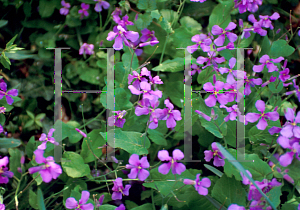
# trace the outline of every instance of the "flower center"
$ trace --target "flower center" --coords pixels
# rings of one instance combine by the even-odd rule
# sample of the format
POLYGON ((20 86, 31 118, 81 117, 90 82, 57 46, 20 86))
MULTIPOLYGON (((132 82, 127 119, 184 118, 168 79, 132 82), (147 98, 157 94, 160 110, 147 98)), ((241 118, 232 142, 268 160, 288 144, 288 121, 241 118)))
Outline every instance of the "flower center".
POLYGON ((291 123, 291 125, 296 126, 296 122, 292 122, 294 123, 291 123))
POLYGON ((3 169, 2 168, 1 166, 0 168, 0 174, 4 173, 3 169))
POLYGON ((81 205, 79 203, 78 206, 75 208, 80 209, 81 205))
POLYGON ((139 75, 137 77, 140 81, 142 76, 139 75))
POLYGON ((136 167, 139 169, 142 169, 142 167, 140 166, 136 167))
POLYGON ((268 20, 268 18, 264 18, 264 20, 268 20))
POLYGON ((264 117, 265 113, 262 113, 261 116, 264 117))
POLYGON ((216 156, 218 155, 218 150, 215 150, 213 155, 216 156))
POLYGON ((218 91, 214 91, 213 95, 214 94, 217 95, 218 93, 218 91))
POLYGON ((203 41, 199 41, 198 44, 201 44, 202 42, 203 41))
POLYGON ((174 160, 172 157, 171 164, 173 165, 175 161, 174 160))
POLYGON ((47 163, 46 162, 45 167, 46 169, 50 167, 51 166, 47 163))

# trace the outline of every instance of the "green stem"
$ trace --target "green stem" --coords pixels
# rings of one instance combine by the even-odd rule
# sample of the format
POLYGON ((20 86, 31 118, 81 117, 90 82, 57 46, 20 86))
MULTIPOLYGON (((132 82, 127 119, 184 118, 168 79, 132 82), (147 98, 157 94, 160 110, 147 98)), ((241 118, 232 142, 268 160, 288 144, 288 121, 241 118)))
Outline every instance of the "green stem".
POLYGON ((97 118, 103 114, 106 110, 107 109, 103 109, 101 112, 101 113, 98 114, 95 118, 91 120, 79 127, 77 128, 80 129, 89 124, 93 122, 94 121, 99 120, 97 118))

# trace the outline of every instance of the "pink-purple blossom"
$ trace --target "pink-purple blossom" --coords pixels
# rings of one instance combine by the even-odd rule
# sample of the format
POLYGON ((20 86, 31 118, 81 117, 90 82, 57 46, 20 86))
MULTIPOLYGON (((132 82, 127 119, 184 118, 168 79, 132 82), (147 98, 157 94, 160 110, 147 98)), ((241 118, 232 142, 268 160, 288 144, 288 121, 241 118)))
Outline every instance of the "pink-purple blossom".
POLYGON ((216 52, 214 51, 209 51, 208 53, 207 51, 208 57, 198 56, 200 57, 198 57, 196 62, 200 64, 204 64, 206 61, 207 63, 206 65, 201 68, 204 69, 209 66, 213 65, 216 69, 217 65, 218 62, 219 64, 223 62, 225 62, 225 58, 223 57, 216 57, 216 52))
POLYGON ((171 157, 169 156, 169 152, 166 150, 160 150, 158 153, 158 157, 160 160, 161 161, 168 161, 168 163, 164 163, 158 167, 158 169, 159 173, 164 174, 164 175, 169 173, 169 172, 171 168, 172 173, 175 174, 179 174, 179 175, 186 170, 186 166, 182 163, 176 162, 184 158, 184 154, 179 149, 175 149, 172 153, 173 157, 171 157))
POLYGON ((9 158, 6 156, 0 159, 0 184, 7 184, 9 182, 9 178, 12 178, 14 175, 14 173, 10 171, 8 171, 7 165, 9 162, 9 158))
POLYGON ((148 171, 144 168, 149 168, 150 166, 149 162, 148 161, 146 156, 141 158, 139 161, 139 155, 135 154, 132 154, 130 157, 128 162, 131 163, 126 165, 126 169, 131 169, 130 173, 128 174, 128 178, 133 179, 134 179, 137 177, 140 179, 138 180, 144 181, 149 175, 149 171, 148 171))
POLYGON ((120 200, 122 199, 122 195, 124 195, 128 196, 129 194, 129 189, 131 188, 131 184, 130 186, 129 184, 125 186, 125 188, 123 187, 122 178, 117 178, 114 182, 113 181, 114 185, 112 189, 113 191, 112 196, 112 200, 120 200))
MULTIPOLYGON (((150 31, 150 30, 146 28, 142 30, 141 31, 142 35, 140 39, 142 41, 140 42, 145 42, 149 40, 150 38, 150 41, 157 41, 157 38, 155 36, 155 31, 150 31)), ((151 46, 153 46, 156 44, 151 44, 151 46)))
POLYGON ((70 3, 68 3, 63 0, 61 1, 61 5, 64 7, 60 9, 60 14, 63 15, 67 15, 69 13, 70 3))
POLYGON ((184 184, 189 185, 194 185, 196 191, 201 195, 206 196, 208 194, 208 190, 207 187, 208 189, 211 185, 211 182, 209 178, 202 178, 204 179, 200 180, 200 174, 197 174, 195 180, 185 179, 183 181, 184 184))
POLYGON ((81 20, 85 15, 87 17, 89 14, 87 10, 89 9, 90 5, 89 4, 81 3, 81 8, 83 8, 79 10, 78 13, 82 15, 80 16, 81 20))
POLYGON ((269 55, 264 55, 260 58, 259 62, 263 64, 259 65, 254 65, 253 67, 253 71, 255 72, 259 72, 263 71, 265 65, 267 66, 268 70, 268 72, 278 71, 277 65, 276 67, 274 64, 275 63, 279 63, 283 60, 285 59, 281 56, 276 59, 270 59, 269 55))
POLYGON ((115 209, 116 210, 125 210, 126 209, 124 205, 125 204, 121 204, 120 206, 115 209))
POLYGON ((116 114, 117 114, 117 115, 109 117, 108 118, 108 125, 111 126, 116 126, 122 128, 123 128, 123 126, 126 121, 126 119, 123 119, 123 118, 126 113, 126 111, 124 110, 122 111, 111 111, 116 114))
POLYGON ((0 99, 2 99, 5 95, 7 103, 10 105, 12 105, 13 101, 14 101, 11 96, 17 96, 18 94, 18 90, 16 89, 14 89, 7 91, 7 84, 4 82, 0 82, 0 89, 1 87, 0 94, 0 99))
POLYGON ((227 107, 224 105, 220 105, 220 108, 225 108, 229 114, 229 115, 224 118, 224 121, 227 122, 228 120, 235 121, 236 121, 236 118, 238 115, 240 123, 241 122, 244 122, 244 118, 240 111, 239 112, 238 104, 237 106, 236 104, 231 107, 227 107))
POLYGON ((29 173, 31 174, 39 172, 42 178, 45 183, 49 183, 52 179, 57 179, 57 178, 62 172, 61 166, 57 164, 54 162, 54 158, 52 156, 48 156, 46 159, 44 156, 44 150, 40 150, 38 149, 34 151, 35 157, 35 161, 39 164, 43 164, 43 165, 32 167, 28 169, 29 173))
POLYGON ((238 204, 231 204, 228 208, 227 210, 246 210, 245 207, 237 205, 238 204))
POLYGON ((51 128, 48 133, 48 135, 47 135, 44 133, 42 133, 40 138, 39 139, 40 142, 41 140, 42 144, 37 147, 37 148, 41 150, 45 150, 46 149, 46 145, 48 141, 49 142, 55 145, 59 145, 59 143, 55 141, 54 137, 52 137, 53 133, 56 130, 53 128, 51 128))
POLYGON ((102 7, 107 10, 110 6, 110 5, 107 1, 101 0, 93 0, 97 2, 94 9, 95 9, 96 12, 100 12, 102 11, 102 7))
POLYGON ((65 205, 67 209, 85 210, 94 210, 94 205, 91 203, 86 204, 89 198, 90 194, 88 191, 82 191, 81 198, 79 201, 79 203, 74 197, 70 197, 66 199, 66 201, 65 205))
POLYGON ((139 37, 139 36, 138 32, 131 31, 127 31, 120 25, 113 27, 113 31, 112 31, 108 33, 108 37, 106 39, 109 41, 113 41, 111 40, 115 39, 115 43, 114 43, 113 47, 115 50, 119 50, 123 49, 123 40, 128 47, 129 45, 127 38, 128 39, 133 42, 137 41, 139 37))
POLYGON ((194 45, 188 46, 187 49, 188 52, 191 53, 195 52, 198 48, 200 46, 204 53, 205 52, 211 51, 210 50, 210 46, 212 42, 212 40, 211 39, 206 36, 208 35, 202 34, 196 34, 198 35, 194 35, 191 39, 191 41, 197 43, 194 45))
POLYGON ((88 136, 82 131, 77 128, 74 129, 78 132, 85 138, 88 136))
POLYGON ((287 110, 285 110, 285 117, 287 120, 287 121, 284 126, 280 132, 280 134, 288 138, 295 137, 300 138, 300 127, 296 125, 298 124, 296 123, 300 123, 300 112, 298 112, 295 118, 295 113, 294 109, 291 108, 287 108, 287 110))
POLYGON ((225 35, 226 35, 230 42, 235 42, 237 39, 237 35, 228 31, 231 31, 236 28, 236 24, 232 22, 231 21, 225 29, 222 29, 220 26, 216 25, 213 26, 212 29, 211 33, 214 35, 219 35, 219 37, 214 40, 214 43, 218 46, 222 46, 224 43, 225 39, 225 35))
POLYGON ((205 150, 204 152, 205 156, 205 161, 209 162, 212 158, 214 159, 213 164, 214 165, 218 167, 226 165, 225 164, 225 160, 224 162, 225 157, 223 155, 219 150, 215 142, 214 142, 211 144, 212 148, 213 151, 209 150, 205 150))
POLYGON ((260 100, 258 100, 255 105, 257 109, 257 110, 261 112, 260 114, 256 113, 247 113, 246 116, 246 121, 253 123, 259 120, 258 124, 255 126, 260 130, 264 130, 268 125, 267 120, 277 121, 279 119, 279 115, 277 111, 276 111, 265 113, 265 108, 266 106, 264 101, 260 100))
POLYGON ((283 136, 280 136, 277 140, 277 141, 283 148, 291 150, 290 152, 287 152, 279 157, 279 161, 281 165, 285 167, 291 164, 294 156, 300 161, 300 156, 299 158, 300 152, 300 146, 298 141, 297 140, 291 141, 287 138, 283 136))
POLYGON ((92 44, 83 43, 79 50, 79 55, 86 54, 86 55, 90 55, 94 54, 93 48, 94 50, 94 45, 92 44))
POLYGON ((179 110, 174 110, 174 105, 168 100, 170 99, 166 99, 164 102, 167 108, 163 110, 166 112, 164 113, 165 117, 162 119, 167 121, 166 122, 167 128, 174 128, 176 125, 176 121, 180 121, 182 119, 181 114, 179 110))

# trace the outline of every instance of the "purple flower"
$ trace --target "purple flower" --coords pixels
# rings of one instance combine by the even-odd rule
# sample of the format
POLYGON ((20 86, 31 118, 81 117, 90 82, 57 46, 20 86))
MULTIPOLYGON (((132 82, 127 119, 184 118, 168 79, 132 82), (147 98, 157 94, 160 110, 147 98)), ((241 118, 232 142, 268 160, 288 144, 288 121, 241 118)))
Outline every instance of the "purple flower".
POLYGON ((132 154, 128 162, 131 163, 126 165, 126 169, 131 169, 130 174, 128 174, 128 178, 133 179, 135 179, 138 175, 139 180, 144 181, 149 175, 149 171, 148 171, 143 168, 148 168, 150 167, 149 163, 147 159, 147 157, 142 157, 140 161, 139 159, 139 155, 135 154, 132 154))
POLYGON ((142 47, 150 45, 153 46, 159 43, 159 41, 157 40, 153 40, 155 41, 150 41, 142 43, 141 43, 137 46, 142 47))
POLYGON ((150 75, 150 71, 145 67, 142 67, 140 75, 138 72, 134 71, 132 72, 132 76, 130 73, 128 76, 128 84, 131 84, 134 79, 138 79, 134 81, 132 85, 137 89, 139 90, 140 88, 140 82, 143 81, 147 82, 147 79, 142 76, 148 76, 150 75))
POLYGON ((163 109, 165 110, 165 117, 162 119, 167 121, 166 122, 167 128, 174 128, 176 125, 176 121, 178 121, 182 119, 180 111, 176 110, 172 110, 174 109, 174 105, 171 103, 170 103, 169 99, 166 99, 164 102, 165 106, 166 104, 167 109, 163 109))
POLYGON ((7 165, 9 162, 9 158, 6 156, 0 159, 0 184, 7 184, 9 182, 9 178, 12 178, 14 175, 14 173, 10 171, 8 171, 7 165))
POLYGON ((122 178, 117 178, 114 182, 113 180, 114 185, 112 189, 114 192, 112 194, 112 200, 120 200, 122 199, 122 195, 124 195, 128 196, 129 194, 129 190, 131 187, 131 185, 126 185, 124 189, 122 182, 122 178))
POLYGON ((279 72, 279 79, 283 82, 287 81, 290 77, 289 72, 290 71, 289 68, 286 68, 287 63, 287 59, 286 59, 283 66, 282 67, 283 71, 279 72))
POLYGON ((189 0, 193 2, 198 2, 202 3, 206 1, 207 0, 189 0))
POLYGON ((79 51, 79 55, 85 54, 89 54, 90 55, 94 54, 93 48, 94 50, 94 45, 92 44, 82 43, 84 44, 80 47, 79 51))
POLYGON ((233 42, 229 42, 227 46, 225 46, 217 48, 217 51, 221 51, 226 49, 233 50, 234 48, 235 47, 233 42))
POLYGON ((83 8, 79 10, 78 13, 82 15, 81 16, 80 18, 82 19, 84 15, 85 16, 87 17, 89 14, 87 10, 89 9, 90 5, 89 4, 81 3, 81 8, 83 8))
POLYGON ((229 115, 224 118, 224 121, 227 122, 228 120, 235 121, 237 116, 239 117, 239 121, 241 122, 244 122, 244 119, 239 110, 238 105, 234 104, 236 105, 234 105, 231 107, 227 107, 224 105, 220 105, 220 108, 224 108, 228 111, 226 112, 229 112, 229 115))
MULTIPOLYGON (((142 30, 141 31, 142 35, 140 39, 142 43, 143 42, 149 41, 147 40, 150 39, 150 41, 157 41, 157 38, 155 36, 155 31, 151 31, 146 28, 142 30)), ((151 45, 152 46, 155 44, 151 45)))
POLYGON ((1 134, 4 130, 1 124, 0 126, 0 132, 1 134))
POLYGON ((111 5, 107 2, 102 0, 93 0, 97 2, 94 9, 95 9, 96 12, 101 12, 102 10, 102 6, 104 9, 108 9, 110 6, 111 5))
POLYGON ((199 65, 198 67, 196 64, 192 64, 191 67, 191 69, 193 70, 189 71, 189 75, 191 76, 195 74, 197 71, 199 75, 201 71, 202 71, 199 65))
MULTIPOLYGON (((250 185, 251 183, 249 179, 241 172, 240 173, 240 174, 242 178, 242 183, 245 185, 250 185)), ((251 175, 250 171, 246 170, 247 174, 252 178, 252 173, 251 175)))
POLYGON ((40 139, 39 137, 39 141, 42 141, 42 144, 37 147, 37 148, 41 150, 45 150, 46 149, 46 145, 48 141, 49 142, 55 145, 59 145, 59 143, 55 141, 54 137, 52 137, 53 133, 56 130, 53 128, 52 127, 49 131, 47 137, 45 133, 42 133, 40 139))
POLYGON ((70 3, 67 3, 63 0, 61 1, 61 5, 64 7, 60 9, 60 14, 63 15, 67 15, 69 13, 70 3))
POLYGON ((117 6, 113 12, 112 11, 112 16, 118 16, 122 15, 122 12, 120 8, 118 7, 117 6))
POLYGON ((111 112, 118 114, 115 116, 108 117, 108 125, 111 126, 116 126, 122 128, 123 128, 123 126, 126 120, 124 119, 123 118, 126 113, 126 111, 124 110, 122 111, 113 111, 111 112))
POLYGON ((253 14, 252 14, 248 16, 248 20, 253 23, 253 26, 249 28, 243 29, 244 33, 242 36, 242 38, 245 37, 246 39, 251 36, 250 31, 254 31, 252 32, 257 33, 261 35, 261 36, 265 36, 267 35, 267 31, 263 29, 262 28, 262 23, 261 21, 257 21, 254 16, 253 14))
POLYGON ((96 207, 100 207, 102 204, 104 199, 104 195, 101 195, 98 201, 96 201, 96 207))
POLYGON ((213 158, 214 158, 213 165, 218 166, 216 167, 224 166, 225 164, 225 160, 224 162, 225 157, 223 155, 219 150, 215 142, 214 142, 211 144, 212 148, 213 151, 209 150, 204 151, 205 157, 204 159, 208 162, 213 158))
POLYGON ((200 46, 203 51, 203 52, 207 52, 210 51, 210 45, 212 42, 212 40, 211 39, 206 36, 208 35, 202 34, 197 34, 192 37, 191 41, 196 43, 198 44, 192 45, 187 47, 187 51, 190 53, 191 53, 195 52, 198 48, 200 46))
POLYGON ((45 183, 49 183, 52 179, 56 179, 62 172, 61 166, 57 164, 54 162, 54 158, 51 156, 50 156, 46 158, 42 155, 44 155, 44 150, 40 150, 38 149, 34 151, 35 156, 35 160, 38 164, 42 164, 44 165, 29 168, 28 170, 30 174, 32 174, 38 172, 39 172, 42 178, 45 183))
POLYGON ((3 106, 1 107, 0 108, 0 113, 3 113, 4 114, 6 110, 7 109, 3 106))
POLYGON ((162 161, 169 161, 168 163, 164 163, 158 167, 159 174, 160 173, 165 175, 169 173, 170 168, 172 169, 172 173, 175 174, 179 174, 179 175, 186 170, 186 168, 184 164, 176 162, 184 158, 184 154, 179 149, 175 149, 172 153, 173 157, 171 157, 169 156, 169 152, 166 150, 162 150, 158 152, 158 158, 162 161))
POLYGON ((228 98, 225 94, 218 92, 223 89, 224 85, 224 83, 220 81, 216 81, 216 78, 214 74, 214 86, 209 82, 205 83, 203 86, 203 88, 205 91, 213 93, 214 94, 210 95, 206 100, 205 98, 205 103, 208 107, 212 107, 216 105, 216 101, 220 102, 219 103, 224 105, 228 103, 228 98))
MULTIPOLYGON (((295 93, 296 93, 297 98, 298 96, 299 103, 300 101, 300 89, 298 85, 296 85, 296 81, 294 78, 293 81, 295 90, 286 92, 285 95, 289 95, 295 93)), ((1 82, 0 84, 1 86, 1 82)))
POLYGON ((85 210, 94 210, 94 205, 91 203, 86 204, 87 200, 88 201, 90 194, 88 191, 82 191, 81 200, 80 198, 79 203, 74 197, 70 197, 66 199, 66 201, 65 205, 67 209, 85 210))
POLYGON ((246 85, 245 83, 245 86, 244 95, 249 95, 251 94, 251 90, 250 86, 253 87, 256 85, 261 85, 262 83, 262 79, 260 78, 254 78, 248 79, 247 75, 246 77, 246 71, 245 73, 245 77, 244 77, 246 85))
POLYGON ((134 25, 134 23, 130 21, 129 22, 129 18, 128 15, 126 15, 121 19, 119 16, 115 15, 114 14, 113 19, 117 24, 121 26, 127 31, 127 25, 134 25))
POLYGON ((213 35, 220 35, 216 40, 215 38, 214 43, 218 46, 222 46, 224 43, 225 39, 225 35, 227 36, 230 42, 235 42, 237 39, 237 35, 228 31, 231 31, 236 28, 236 24, 232 22, 230 22, 226 28, 225 29, 225 30, 220 27, 221 26, 215 25, 213 26, 211 31, 213 35))
POLYGON ((156 97, 161 98, 162 96, 162 92, 160 90, 156 90, 156 91, 151 90, 151 84, 147 83, 149 82, 142 81, 140 84, 140 88, 143 90, 138 90, 137 88, 132 85, 129 85, 128 88, 131 92, 132 94, 139 95, 143 93, 143 98, 149 98, 147 99, 152 100, 156 97))
POLYGON ((200 174, 197 174, 195 180, 185 179, 183 181, 184 184, 189 185, 194 185, 196 191, 201 195, 207 196, 206 195, 208 194, 208 190, 207 187, 208 189, 211 185, 211 182, 209 178, 203 178, 200 182, 200 174))
POLYGON ((126 209, 124 205, 125 204, 121 204, 120 206, 115 209, 116 210, 125 210, 126 209))
POLYGON ((205 64, 203 63, 207 62, 207 65, 202 67, 202 69, 204 69, 209 66, 213 64, 216 69, 217 65, 216 63, 220 63, 225 62, 225 58, 223 57, 216 57, 216 52, 214 51, 210 51, 206 53, 208 53, 208 58, 201 56, 198 57, 196 62, 200 64, 205 64))
MULTIPOLYGON (((300 36, 300 29, 298 32, 298 36, 300 36)), ((300 207, 300 204, 299 205, 300 207)))
POLYGON ((78 132, 85 138, 88 136, 82 131, 77 128, 74 129, 78 132))
POLYGON ((300 138, 300 127, 297 126, 297 123, 300 123, 300 112, 298 112, 296 118, 295 115, 295 111, 291 108, 287 108, 287 110, 285 110, 285 118, 290 122, 285 123, 285 125, 280 132, 280 134, 288 138, 290 138, 294 136, 298 138, 300 138))
POLYGON ((243 13, 247 11, 248 9, 248 11, 253 13, 257 11, 258 9, 258 5, 262 5, 262 0, 234 0, 235 4, 235 8, 239 7, 239 13, 243 13))
POLYGON ((245 207, 237 205, 238 204, 231 204, 228 208, 228 210, 246 210, 245 207))
POLYGON ((106 39, 109 41, 113 41, 111 40, 115 39, 115 43, 114 43, 113 47, 115 50, 119 50, 123 49, 123 40, 129 47, 128 39, 133 42, 137 41, 139 37, 139 36, 138 32, 131 31, 127 31, 120 25, 113 27, 113 31, 112 31, 108 33, 108 37, 106 39))
POLYGON ((234 57, 229 60, 229 65, 230 69, 224 67, 220 67, 219 71, 220 71, 221 74, 228 73, 226 82, 230 84, 236 83, 235 82, 233 71, 232 69, 233 69, 236 63, 236 57, 235 59, 234 57))
POLYGON ((277 121, 279 119, 279 115, 276 111, 265 113, 265 102, 261 100, 258 100, 255 105, 257 109, 257 110, 261 112, 261 114, 255 113, 247 113, 246 116, 246 121, 253 123, 259 120, 258 124, 255 126, 260 130, 264 130, 268 125, 266 120, 268 120, 268 119, 273 121, 277 121))
POLYGON ((261 18, 260 22, 262 23, 262 27, 269 28, 270 28, 272 31, 274 27, 273 26, 271 20, 277 20, 280 16, 276 11, 272 16, 264 15, 266 16, 259 15, 260 20, 261 18))
POLYGON ((255 72, 259 72, 263 71, 265 65, 266 65, 268 69, 268 73, 269 72, 277 71, 278 70, 277 65, 276 67, 273 63, 280 63, 280 62, 285 59, 282 57, 280 57, 276 59, 269 59, 271 58, 267 55, 263 55, 260 59, 259 62, 263 64, 259 65, 254 65, 253 67, 253 71, 255 72), (270 62, 274 62, 272 63, 270 62))
POLYGON ((10 105, 12 104, 14 100, 10 97, 13 96, 17 96, 18 94, 18 90, 16 89, 9 90, 7 93, 7 84, 4 82, 0 82, 0 87, 2 90, 2 91, 0 90, 0 99, 2 99, 5 95, 7 103, 10 105))

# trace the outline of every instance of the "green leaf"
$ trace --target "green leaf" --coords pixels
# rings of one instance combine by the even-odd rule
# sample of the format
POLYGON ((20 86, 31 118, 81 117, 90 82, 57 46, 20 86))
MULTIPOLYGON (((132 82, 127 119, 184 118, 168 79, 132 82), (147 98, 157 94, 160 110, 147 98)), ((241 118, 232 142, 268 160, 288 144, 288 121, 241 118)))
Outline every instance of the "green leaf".
POLYGON ((248 135, 249 135, 251 141, 256 142, 264 141, 270 144, 273 140, 274 142, 277 137, 276 136, 272 136, 269 132, 268 130, 274 126, 279 127, 281 127, 279 120, 277 121, 270 121, 268 124, 268 125, 265 130, 260 130, 255 126, 253 126, 250 130, 248 135))
POLYGON ((66 21, 65 23, 70 27, 77 27, 82 25, 80 24, 82 24, 80 19, 71 15, 72 14, 68 14, 66 17, 66 21))
POLYGON ((165 86, 165 90, 164 92, 166 95, 166 97, 170 97, 172 103, 181 108, 185 107, 184 106, 184 86, 183 82, 179 81, 175 82, 170 82, 166 83, 169 84, 165 86))
POLYGON ((167 142, 162 133, 159 132, 154 129, 148 129, 149 138, 155 143, 158 145, 160 145, 167 146, 167 142))
POLYGON ((148 12, 149 12, 156 9, 156 1, 154 0, 139 0, 138 4, 137 5, 138 9, 145 10, 148 12))
POLYGON ((188 16, 185 16, 181 18, 180 21, 181 25, 190 30, 198 30, 198 31, 202 29, 202 27, 200 23, 199 23, 194 19, 188 16))
POLYGON ((127 13, 129 11, 130 7, 130 5, 128 1, 124 0, 120 1, 122 2, 119 2, 119 5, 125 9, 127 13))
POLYGON ((10 71, 10 65, 7 61, 5 56, 3 52, 3 55, 1 57, 1 63, 4 67, 5 68, 9 69, 10 71))
POLYGON ((96 159, 95 157, 90 150, 90 149, 91 149, 97 157, 100 157, 102 154, 102 150, 97 147, 99 147, 105 144, 107 142, 103 138, 99 133, 101 130, 102 129, 95 129, 91 131, 91 132, 87 134, 87 138, 84 138, 82 144, 81 148, 81 152, 80 154, 84 161, 84 163, 88 163, 95 160, 96 159), (87 144, 88 142, 88 146, 87 144), (89 146, 90 148, 89 150, 89 146))
MULTIPOLYGON (((76 127, 80 127, 72 125, 72 121, 70 121, 67 123, 65 123, 61 121, 57 121, 54 125, 54 127, 57 131, 61 130, 62 132, 62 137, 61 139, 63 140, 68 137, 70 143, 75 143, 79 141, 82 137, 82 135, 78 133, 75 129, 76 127)), ((59 139, 58 134, 57 132, 54 132, 54 138, 58 140, 59 139)))
POLYGON ((172 72, 184 71, 184 58, 180 58, 178 57, 172 60, 167 60, 162 63, 159 65, 153 68, 152 67, 152 71, 170 72, 172 72))
POLYGON ((151 16, 154 20, 154 18, 158 20, 160 20, 158 19, 162 16, 161 15, 158 10, 154 10, 152 11, 151 12, 151 16))
MULTIPOLYGON (((135 132, 123 131, 120 129, 115 129, 115 140, 114 145, 110 145, 110 140, 108 140, 108 144, 113 147, 115 148, 119 148, 123 149, 129 153, 132 154, 137 154, 139 155, 148 154, 148 150, 147 150, 150 146, 150 142, 148 138, 143 136, 142 137, 142 133, 135 132)), ((100 132, 100 133, 105 140, 106 138, 106 133, 108 132, 100 132)), ((113 133, 114 130, 111 130, 107 133, 113 133)))
POLYGON ((41 113, 39 114, 34 118, 37 120, 41 120, 45 118, 46 114, 45 113, 41 113))
POLYGON ((39 187, 37 193, 37 197, 38 209, 41 210, 46 210, 44 202, 44 199, 43 194, 40 188, 39 187))
POLYGON ((223 173, 214 167, 206 164, 204 164, 205 167, 217 175, 217 176, 222 177, 223 173))
POLYGON ((26 17, 30 17, 31 15, 31 4, 28 2, 24 2, 23 6, 23 10, 26 17))
POLYGON ((267 35, 263 37, 262 43, 260 47, 261 51, 260 50, 259 57, 260 57, 264 55, 269 53, 271 45, 270 41, 267 35))
POLYGON ((31 119, 34 119, 35 117, 33 113, 27 110, 26 111, 28 115, 31 119))
POLYGON ((147 26, 149 26, 151 24, 152 20, 152 18, 150 14, 144 13, 146 14, 138 14, 138 18, 135 22, 136 27, 141 30, 142 29, 147 28, 147 26))
POLYGON ((89 165, 85 164, 83 158, 78 154, 74 152, 65 152, 63 155, 62 161, 61 163, 62 167, 68 176, 72 177, 73 178, 77 178, 85 176, 89 174, 90 174, 90 170, 89 165))
POLYGON ((270 50, 269 55, 270 57, 274 57, 276 58, 281 56, 283 57, 287 57, 292 54, 295 50, 294 48, 289 45, 288 45, 287 41, 283 40, 279 40, 274 42, 273 43, 270 50))
POLYGON ((105 204, 100 206, 102 207, 99 209, 104 210, 115 210, 116 208, 117 207, 109 204, 105 204))
POLYGON ((9 161, 9 165, 10 171, 12 171, 16 177, 20 178, 21 174, 19 173, 17 169, 19 168, 17 167, 21 167, 21 162, 20 164, 21 157, 22 155, 20 150, 16 148, 9 148, 8 150, 10 157, 9 161))
MULTIPOLYGON (((152 204, 151 203, 148 203, 144 204, 140 206, 132 208, 131 210, 152 210, 152 204)), ((128 208, 127 204, 126 207, 128 208)))
POLYGON ((192 29, 195 32, 190 31, 185 27, 182 26, 174 30, 176 32, 169 37, 172 39, 172 44, 173 44, 175 48, 185 48, 190 45, 193 45, 193 41, 192 43, 191 38, 196 32, 197 34, 197 29, 196 31, 192 29))
POLYGON ((34 122, 34 120, 30 119, 32 120, 27 121, 24 126, 24 128, 27 128, 33 126, 34 122))
POLYGON ((17 139, 13 138, 0 138, 0 148, 11 148, 18 147, 21 143, 21 141, 17 139))
POLYGON ((8 21, 6 20, 0 20, 0 28, 5 26, 6 24, 7 26, 8 21))
POLYGON ((100 73, 98 69, 87 68, 82 72, 81 73, 79 77, 80 79, 91 84, 99 85, 100 83, 100 73))
POLYGON ((222 4, 218 4, 213 10, 209 18, 209 25, 208 27, 210 31, 214 25, 217 25, 224 29, 227 27, 231 20, 230 12, 233 6, 233 1, 229 2, 227 2, 222 4))
POLYGON ((212 191, 212 197, 213 197, 218 201, 223 204, 227 207, 232 203, 239 204, 237 205, 245 206, 246 204, 246 193, 241 183, 233 178, 230 178, 225 175, 223 175, 216 183, 212 191))
POLYGON ((239 43, 238 48, 247 48, 252 42, 255 36, 255 32, 254 34, 251 30, 250 34, 251 32, 251 36, 246 39, 245 38, 241 39, 241 41, 239 43))
MULTIPOLYGON (((246 171, 244 167, 228 152, 218 143, 216 143, 217 146, 222 154, 225 156, 226 160, 229 160, 231 164, 235 166, 238 170, 238 171, 243 173, 243 175, 247 177, 249 180, 249 181, 253 183, 253 184, 260 193, 266 200, 271 206, 274 209, 276 209, 275 205, 270 201, 270 200, 262 191, 257 185, 253 179, 257 180, 259 179, 255 179, 254 176, 253 177, 253 178, 249 176, 249 175, 246 171)), ((259 159, 260 158, 256 155, 258 159, 259 160, 266 164, 265 168, 267 168, 271 170, 267 163, 266 163, 259 159)), ((252 165, 256 165, 258 163, 256 162, 257 163, 252 163, 252 165)), ((251 173, 253 175, 253 173, 249 170, 251 173)), ((226 162, 225 165, 226 167, 226 162)), ((267 179, 269 179, 268 177, 267 179)), ((227 164, 228 166, 228 163, 227 164)))
POLYGON ((16 38, 18 34, 16 34, 6 45, 6 49, 12 46, 14 41, 15 41, 16 38))
POLYGON ((26 147, 25 148, 26 153, 28 157, 28 158, 32 159, 33 153, 33 152, 36 148, 36 145, 35 138, 36 137, 32 136, 27 143, 26 147))
POLYGON ((23 51, 19 51, 12 53, 11 52, 13 51, 7 52, 4 54, 8 57, 6 58, 17 60, 22 60, 30 58, 37 58, 39 57, 35 54, 30 54, 29 55, 30 51, 22 50, 23 51))
POLYGON ((279 206, 280 202, 280 196, 282 195, 281 188, 283 186, 276 186, 278 187, 274 187, 266 194, 269 198, 272 203, 277 207, 279 206))
POLYGON ((37 197, 36 193, 34 193, 30 188, 29 194, 29 198, 28 198, 30 206, 35 209, 38 209, 37 197))
MULTIPOLYGON (((245 160, 248 162, 241 162, 240 164, 247 170, 249 170, 252 175, 253 179, 260 181, 264 179, 265 176, 268 180, 272 178, 272 171, 268 164, 260 159, 258 155, 256 154, 249 154, 245 153, 245 160)), ((228 177, 232 177, 233 174, 237 180, 242 180, 239 171, 231 165, 227 159, 225 161, 224 171, 228 177)), ((228 149, 228 152, 232 155, 236 156, 237 152, 233 149, 228 149)))
MULTIPOLYGON (((122 56, 122 62, 124 67, 126 71, 127 72, 129 72, 126 74, 130 74, 128 73, 131 72, 130 66, 131 64, 131 60, 132 56, 130 52, 126 46, 124 50, 125 52, 122 56)), ((138 59, 135 53, 134 53, 132 62, 132 66, 131 67, 133 70, 138 68, 139 66, 138 59)), ((127 80, 128 75, 127 77, 125 76, 127 80)), ((122 74, 122 78, 123 80, 123 76, 122 74)))
POLYGON ((39 10, 38 10, 40 15, 41 15, 42 18, 46 18, 51 16, 53 13, 56 5, 54 1, 42 0, 40 0, 39 3, 39 10))
POLYGON ((237 127, 237 123, 242 124, 241 122, 237 121, 232 121, 228 120, 230 121, 226 122, 228 131, 227 130, 226 140, 227 144, 233 147, 236 147, 237 136, 236 131, 237 127))

